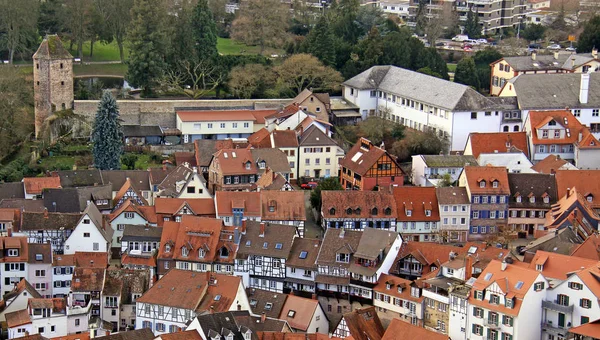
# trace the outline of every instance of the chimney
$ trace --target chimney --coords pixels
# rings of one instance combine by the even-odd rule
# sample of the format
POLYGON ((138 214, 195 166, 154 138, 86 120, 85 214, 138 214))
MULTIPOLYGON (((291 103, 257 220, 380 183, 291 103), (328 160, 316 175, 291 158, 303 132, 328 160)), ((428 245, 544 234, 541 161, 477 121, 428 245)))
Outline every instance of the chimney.
POLYGON ((535 61, 537 56, 537 53, 536 52, 532 52, 531 57, 531 59, 535 61))
POLYGON ((465 259, 465 281, 469 280, 471 278, 473 269, 472 270, 473 264, 472 257, 469 255, 467 255, 465 259))
POLYGON ((237 306, 237 310, 240 311, 241 311, 242 306, 240 306, 242 305, 238 303, 237 306))
POLYGON ((571 58, 571 67, 574 67, 575 65, 575 58, 571 58))
POLYGON ((583 132, 579 132, 578 137, 578 142, 581 142, 583 134, 581 133, 583 132))
POLYGON ((264 312, 262 312, 261 317, 261 323, 262 323, 264 324, 266 320, 266 313, 264 312))
POLYGON ((210 306, 210 314, 214 314, 214 306, 210 306))
POLYGON ((566 193, 566 197, 569 198, 570 196, 570 190, 572 189, 568 188, 567 187, 566 193))
POLYGON ((260 230, 259 237, 264 237, 265 233, 265 224, 266 223, 262 222, 260 224, 260 230))
POLYGON ((240 238, 240 232, 238 227, 235 227, 234 232, 234 242, 235 244, 239 244, 240 238))
POLYGON ((581 76, 580 88, 579 99, 580 103, 585 104, 587 104, 588 100, 590 74, 586 73, 582 73, 581 76))
POLYGON ((316 300, 318 300, 317 296, 314 292, 311 296, 311 299, 316 300))
POLYGON ((46 218, 47 220, 48 216, 48 209, 46 208, 44 208, 44 218, 46 218))
POLYGON ((506 261, 502 261, 501 266, 501 270, 504 271, 505 271, 507 267, 507 263, 506 261))
POLYGON ((591 53, 594 58, 597 59, 598 57, 598 49, 595 47, 593 48, 591 53))
POLYGON ((346 229, 342 228, 339 234, 339 238, 344 238, 345 236, 345 230, 346 229))
POLYGON ((560 52, 556 51, 554 53, 554 59, 558 59, 559 57, 559 53, 560 52))

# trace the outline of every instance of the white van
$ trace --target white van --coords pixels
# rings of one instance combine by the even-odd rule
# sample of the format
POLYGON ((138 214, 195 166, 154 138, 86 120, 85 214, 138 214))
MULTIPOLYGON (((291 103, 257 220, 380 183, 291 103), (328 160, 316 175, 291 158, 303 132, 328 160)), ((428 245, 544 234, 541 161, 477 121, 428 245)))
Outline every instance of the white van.
POLYGON ((456 36, 452 38, 452 41, 462 42, 469 39, 468 35, 456 35, 456 36))

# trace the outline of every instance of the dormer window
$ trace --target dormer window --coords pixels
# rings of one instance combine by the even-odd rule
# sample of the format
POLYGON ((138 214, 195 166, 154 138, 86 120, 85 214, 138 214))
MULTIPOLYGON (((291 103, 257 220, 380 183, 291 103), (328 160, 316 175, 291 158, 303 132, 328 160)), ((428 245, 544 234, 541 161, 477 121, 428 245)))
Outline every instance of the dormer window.
POLYGON ((251 168, 251 164, 250 162, 246 162, 245 165, 246 170, 250 170, 251 168))
POLYGON ((349 262, 350 257, 349 254, 339 253, 337 254, 336 255, 336 262, 346 263, 350 263, 349 262))
POLYGON ((268 208, 269 212, 275 212, 276 208, 276 201, 272 200, 269 203, 268 208))
POLYGON ((406 210, 406 216, 411 217, 412 215, 412 210, 406 210))
POLYGON ((522 197, 521 196, 517 196, 516 198, 516 202, 519 203, 523 202, 522 201, 522 197))
POLYGON ((373 209, 372 207, 371 214, 372 215, 378 215, 378 210, 375 206, 373 209))
POLYGON ((171 247, 170 244, 166 244, 165 247, 165 252, 168 253, 171 251, 171 247))
POLYGON ((247 331, 243 334, 244 336, 244 340, 251 340, 251 331, 247 330, 249 331, 247 331))
POLYGON ((391 215, 391 209, 390 207, 386 207, 384 211, 384 214, 387 215, 391 215))
POLYGON ((220 257, 225 257, 225 258, 229 256, 229 249, 226 247, 222 247, 220 250, 220 257))
POLYGON ((399 286, 397 288, 398 293, 402 293, 402 288, 403 287, 399 286))
POLYGON ((531 196, 529 199, 530 203, 535 203, 535 196, 531 196))
POLYGON ((10 257, 15 257, 19 256, 19 250, 17 249, 8 249, 7 254, 10 257))
POLYGON ((546 196, 543 198, 543 202, 547 204, 549 203, 549 196, 546 196))
POLYGON ((536 270, 540 272, 543 271, 543 265, 541 264, 537 264, 536 266, 536 270))
POLYGON ((198 251, 198 257, 200 258, 204 258, 206 254, 205 250, 202 248, 201 247, 198 251))
POLYGON ((498 188, 499 182, 496 180, 492 182, 493 186, 493 188, 498 188))
POLYGON ((513 306, 513 299, 511 298, 505 298, 505 305, 507 308, 511 308, 512 310, 513 306))
POLYGON ((411 296, 416 297, 420 297, 420 295, 419 288, 417 287, 411 287, 411 296))
POLYGON ((386 283, 386 289, 389 290, 391 289, 391 284, 390 283, 386 283))
POLYGON ((593 200, 593 195, 589 194, 586 196, 586 198, 588 202, 592 202, 593 200))
POLYGON ((425 214, 427 217, 431 216, 431 210, 425 210, 425 214))
POLYGON ((361 213, 361 208, 359 207, 358 206, 355 210, 355 214, 358 215, 362 214, 361 213))
POLYGON ((485 186, 485 181, 483 180, 482 179, 479 183, 479 187, 482 188, 486 187, 485 186))
POLYGON ((335 210, 336 212, 335 208, 330 208, 329 211, 330 216, 331 215, 335 215, 335 210))
POLYGON ((351 208, 347 208, 346 211, 347 214, 350 215, 352 214, 352 209, 351 208))
POLYGON ((259 164, 259 168, 261 169, 265 169, 266 165, 265 161, 261 161, 257 164, 259 164))
POLYGON ((181 253, 183 257, 187 257, 189 255, 189 251, 186 247, 182 247, 181 252, 181 253))

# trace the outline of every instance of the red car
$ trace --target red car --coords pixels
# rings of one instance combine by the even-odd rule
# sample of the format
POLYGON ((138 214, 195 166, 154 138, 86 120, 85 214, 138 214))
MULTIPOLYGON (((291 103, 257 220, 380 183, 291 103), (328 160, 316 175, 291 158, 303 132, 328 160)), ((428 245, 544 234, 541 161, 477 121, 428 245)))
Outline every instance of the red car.
POLYGON ((301 188, 307 190, 311 190, 317 187, 318 185, 318 183, 316 182, 308 182, 300 185, 301 188))

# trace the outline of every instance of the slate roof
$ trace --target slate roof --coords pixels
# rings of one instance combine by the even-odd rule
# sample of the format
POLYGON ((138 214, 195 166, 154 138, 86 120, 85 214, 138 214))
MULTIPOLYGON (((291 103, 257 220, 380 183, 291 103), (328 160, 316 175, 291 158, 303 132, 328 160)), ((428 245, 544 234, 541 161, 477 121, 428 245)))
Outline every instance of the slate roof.
POLYGON ((68 230, 76 227, 82 215, 82 214, 53 213, 49 212, 46 217, 45 213, 31 212, 23 212, 22 217, 21 230, 25 231, 42 230, 58 230, 61 228, 68 230))
POLYGON ((34 200, 24 199, 18 198, 20 199, 3 199, 0 203, 0 208, 4 208, 17 209, 22 210, 28 212, 43 212, 45 208, 43 200, 34 200))
POLYGON ((464 204, 470 204, 469 198, 465 187, 440 187, 436 189, 436 194, 438 202, 441 205, 464 204))
MULTIPOLYGON (((110 203, 112 200, 112 193, 110 185, 101 185, 97 186, 55 189, 45 189, 43 196, 44 206, 51 212, 79 213, 85 209, 88 202, 94 202, 98 200, 106 200, 110 203)), ((110 204, 105 207, 110 209, 110 204)))
POLYGON ((261 222, 246 220, 246 232, 242 235, 239 248, 237 254, 237 258, 243 259, 251 255, 260 255, 287 259, 290 253, 293 241, 296 235, 296 228, 293 226, 269 223, 264 223, 264 236, 261 236, 261 222), (277 244, 281 244, 280 250, 276 248, 277 244))
POLYGON ((413 100, 425 103, 452 111, 480 111, 498 107, 497 103, 491 101, 468 86, 394 66, 374 66, 369 69, 344 82, 343 85, 359 89, 360 90, 375 89, 398 95, 413 100))
POLYGON ((160 242, 161 237, 163 228, 161 227, 154 227, 139 225, 124 225, 123 236, 121 241, 153 241, 160 242))
POLYGON ((545 174, 508 173, 508 179, 511 195, 509 201, 509 208, 526 208, 549 209, 558 199, 558 197, 554 175, 545 174), (516 200, 517 194, 521 196, 521 201, 519 204, 516 200), (549 199, 549 203, 544 203, 543 198, 547 196, 549 199), (535 197, 535 202, 531 203, 529 198, 532 196, 535 197))
MULTIPOLYGON (((558 58, 556 58, 554 54, 547 55, 537 54, 535 60, 530 56, 520 56, 504 57, 503 59, 516 71, 534 71, 557 70, 573 70, 573 62, 576 67, 593 60, 594 58, 591 53, 581 54, 558 53, 558 58)), ((501 59, 493 63, 494 64, 502 60, 501 59)))
POLYGON ((580 73, 536 74, 522 74, 510 80, 507 84, 512 84, 517 95, 519 106, 522 110, 545 109, 564 109, 565 107, 574 108, 600 108, 600 73, 594 71, 590 76, 588 99, 586 104, 580 103, 579 98, 581 75, 580 73))
POLYGON ((103 184, 102 174, 97 168, 92 170, 74 170, 58 171, 57 173, 60 179, 61 186, 64 188, 70 187, 74 187, 91 186, 103 184))
POLYGON ((55 35, 46 35, 43 40, 38 49, 33 56, 33 59, 73 59, 73 57, 67 50, 63 45, 58 35, 54 34, 55 35))
MULTIPOLYGON (((176 196, 180 194, 177 190, 177 182, 187 182, 194 173, 193 169, 187 166, 183 165, 178 165, 174 170, 170 172, 158 186, 158 188, 161 192, 160 194, 164 196, 176 196)), ((205 182, 204 177, 199 175, 201 181, 205 182)))
POLYGON ((122 128, 124 137, 137 137, 158 136, 162 136, 163 132, 160 126, 153 126, 131 125, 122 125, 122 128))
POLYGON ((307 130, 302 133, 300 140, 299 145, 303 147, 308 146, 337 146, 336 142, 324 133, 316 126, 312 124, 307 130))
POLYGON ((425 163, 428 167, 463 167, 466 165, 477 165, 477 162, 474 156, 468 155, 421 155, 425 163))
MULTIPOLYGON (((257 163, 264 160, 267 167, 271 168, 273 171, 283 173, 290 173, 291 169, 286 155, 281 150, 274 148, 263 148, 261 149, 254 149, 250 150, 255 163, 257 163)), ((257 170, 259 174, 263 173, 266 169, 260 169, 257 165, 257 170)))
POLYGON ((290 253, 286 261, 286 266, 290 267, 305 268, 303 269, 316 270, 317 268, 316 262, 321 246, 321 240, 317 239, 303 238, 296 238, 293 243, 290 253), (303 252, 307 252, 303 259, 300 255, 304 255, 303 252))
POLYGON ((22 182, 10 182, 6 183, 0 183, 0 200, 6 199, 17 198, 24 198, 24 187, 22 182))
POLYGON ((185 198, 187 199, 179 198, 155 198, 154 205, 156 214, 166 214, 173 215, 177 213, 185 206, 189 207, 194 215, 211 217, 215 217, 215 206, 213 198, 185 198))

